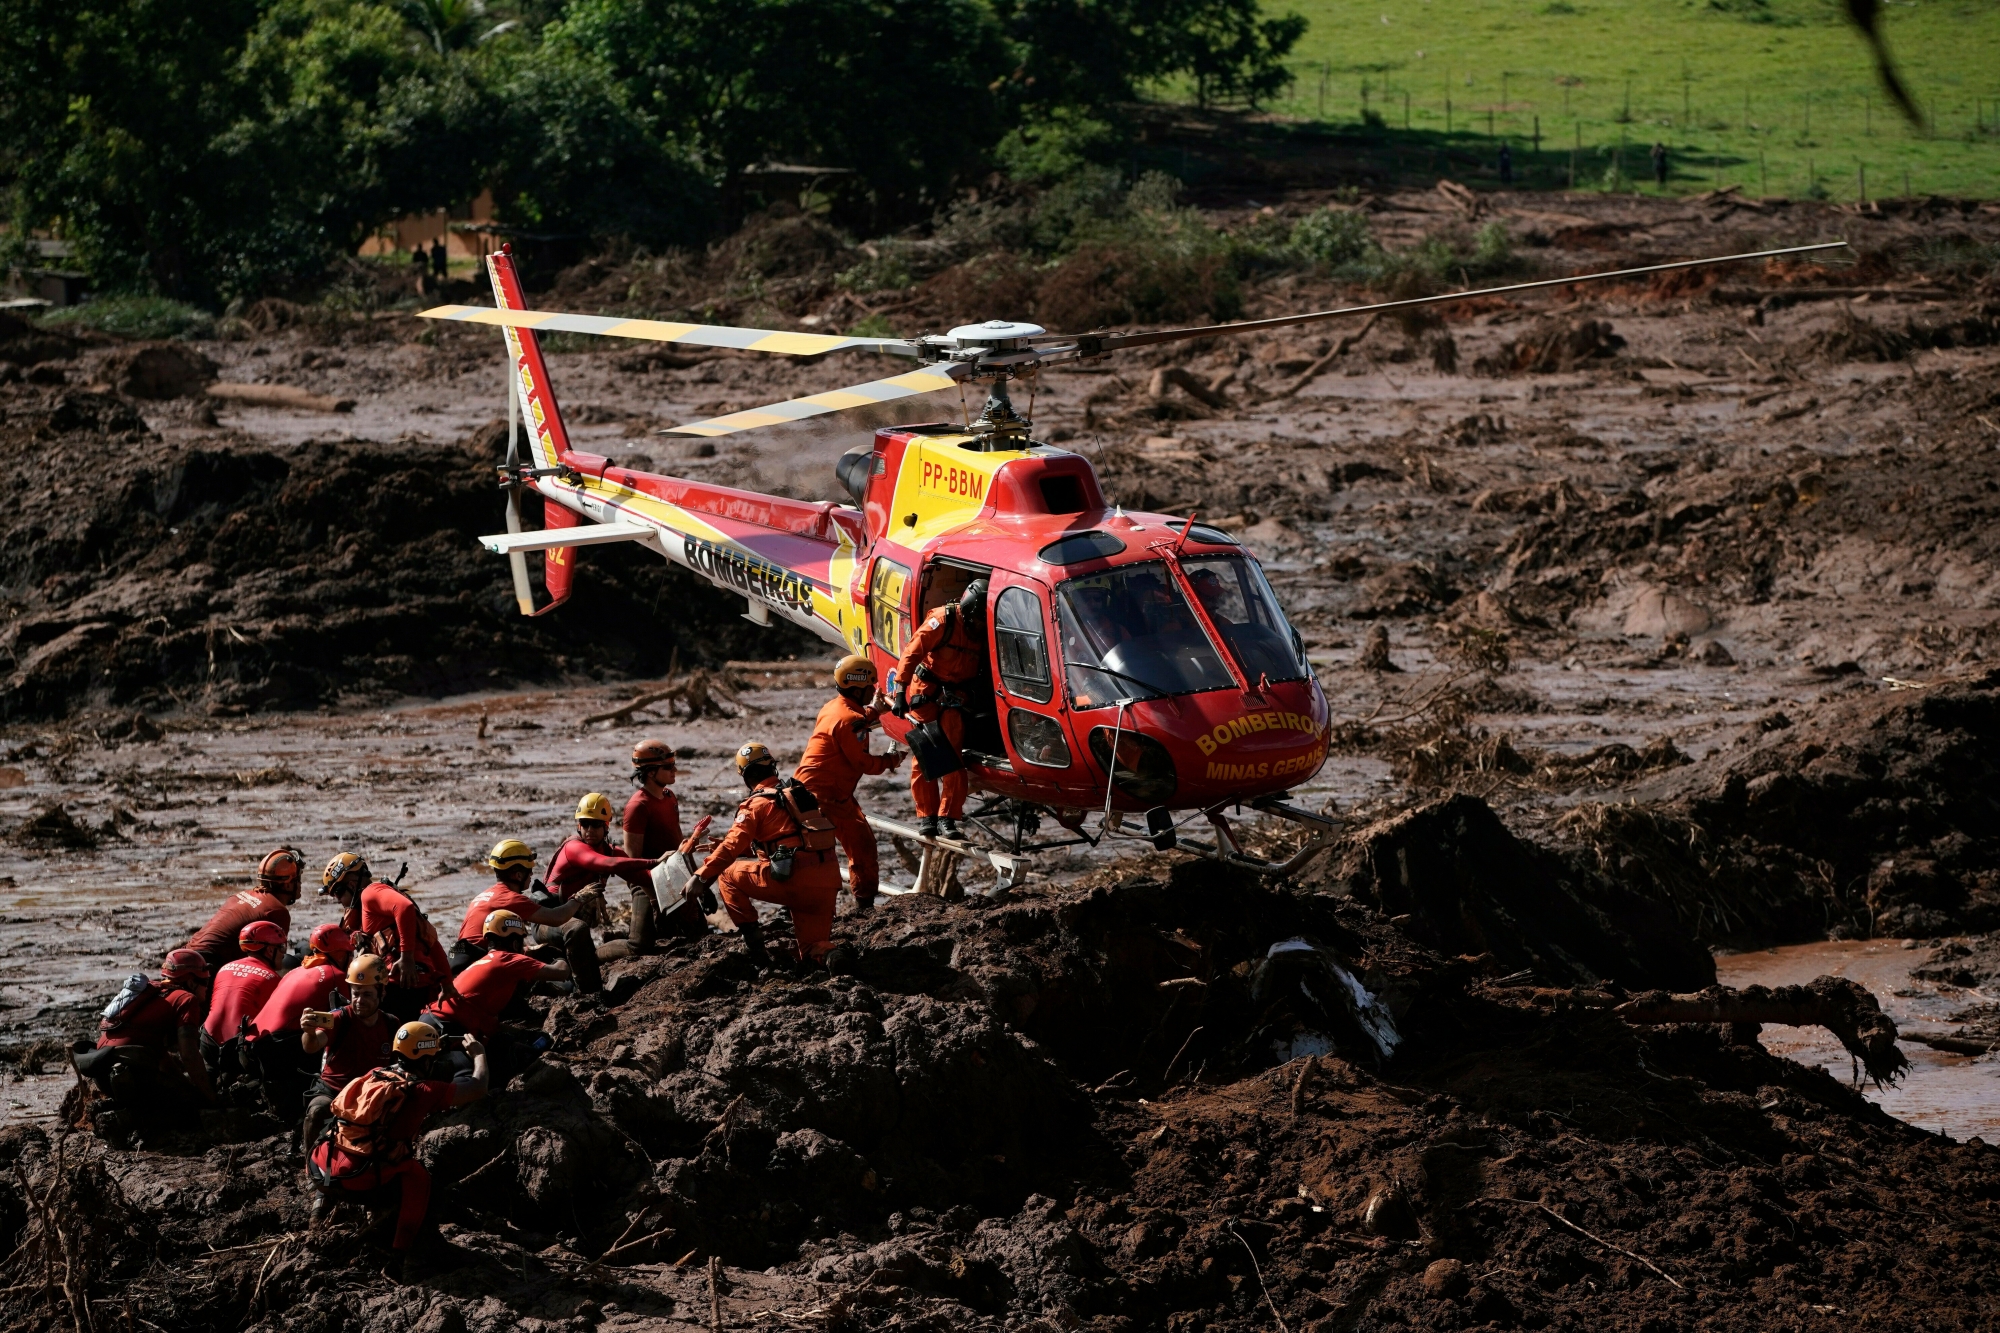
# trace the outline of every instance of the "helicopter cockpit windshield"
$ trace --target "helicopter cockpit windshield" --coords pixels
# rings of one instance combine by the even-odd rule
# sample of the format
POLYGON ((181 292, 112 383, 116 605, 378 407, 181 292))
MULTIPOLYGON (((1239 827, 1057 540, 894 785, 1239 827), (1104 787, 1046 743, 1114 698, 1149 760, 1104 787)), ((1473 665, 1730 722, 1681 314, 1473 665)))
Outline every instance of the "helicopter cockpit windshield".
POLYGON ((1099 707, 1120 699, 1144 699, 1230 687, 1235 683, 1164 562, 1147 562, 1070 579, 1059 586, 1059 617, 1069 690, 1078 707, 1099 707))
POLYGON ((1255 683, 1261 678, 1274 682, 1307 678, 1311 671, 1300 638, 1287 622, 1258 564, 1241 556, 1211 556, 1182 559, 1181 570, 1248 681, 1255 683))
MULTIPOLYGON (((1235 682, 1165 562, 1147 562, 1074 578, 1058 586, 1058 611, 1069 691, 1078 708, 1103 706, 1119 699, 1145 699, 1233 687, 1235 682)), ((1301 642, 1286 620, 1255 562, 1235 555, 1187 558, 1180 567, 1248 682, 1304 679, 1310 674, 1301 642)))

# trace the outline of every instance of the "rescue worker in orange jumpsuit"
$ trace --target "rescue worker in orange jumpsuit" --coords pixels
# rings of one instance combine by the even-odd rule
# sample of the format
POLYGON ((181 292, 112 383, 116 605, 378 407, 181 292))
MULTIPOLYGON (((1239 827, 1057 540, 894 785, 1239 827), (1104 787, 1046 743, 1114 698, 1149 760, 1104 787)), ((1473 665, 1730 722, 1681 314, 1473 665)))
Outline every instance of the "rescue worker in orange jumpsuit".
POLYGON ((450 961, 436 931, 412 898, 391 882, 373 880, 367 862, 352 852, 337 853, 323 870, 321 896, 332 896, 343 908, 342 925, 373 937, 375 952, 390 964, 392 979, 383 997, 383 1007, 397 1013, 417 1012, 434 1000, 440 988, 449 995, 453 992, 450 961))
MULTIPOLYGON (((965 729, 964 714, 969 688, 984 676, 988 662, 984 613, 989 581, 977 578, 967 585, 958 602, 932 610, 910 641, 896 668, 894 712, 930 729, 934 741, 940 737, 959 762, 951 772, 929 775, 920 757, 913 766, 910 785, 922 835, 961 838, 960 824, 970 783, 961 761, 965 729)), ((912 741, 912 751, 919 751, 919 742, 912 741)))
POLYGON ((868 910, 879 889, 879 863, 875 834, 854 797, 859 778, 889 772, 901 763, 902 752, 892 749, 883 755, 870 754, 868 734, 884 709, 877 704, 877 670, 867 656, 851 655, 840 660, 833 673, 837 695, 821 708, 794 777, 814 795, 821 811, 833 825, 849 863, 849 884, 858 910, 868 910))
POLYGON ((794 780, 780 784, 775 760, 765 745, 751 740, 738 749, 735 763, 749 793, 727 833, 705 860, 689 887, 690 897, 707 898, 710 887, 719 883, 721 902, 742 935, 749 958, 760 966, 772 966, 754 904, 758 901, 776 903, 790 909, 800 962, 820 962, 831 949, 831 927, 840 883, 833 826, 819 810, 810 790, 794 780))

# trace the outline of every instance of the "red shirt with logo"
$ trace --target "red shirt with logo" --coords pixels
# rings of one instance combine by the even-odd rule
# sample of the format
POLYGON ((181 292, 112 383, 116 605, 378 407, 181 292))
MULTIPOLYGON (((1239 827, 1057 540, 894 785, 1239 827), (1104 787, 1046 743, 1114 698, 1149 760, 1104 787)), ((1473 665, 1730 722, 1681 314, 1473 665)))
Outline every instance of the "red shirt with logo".
POLYGON ((485 919, 492 911, 503 910, 512 911, 531 924, 535 913, 541 909, 541 904, 502 883, 496 883, 473 899, 467 910, 458 939, 477 942, 482 938, 485 919))
POLYGON ((205 1027, 211 1039, 219 1044, 237 1038, 242 1019, 254 1019, 278 983, 278 972, 259 957, 245 956, 225 966, 215 975, 212 996, 205 1027))
POLYGON ((415 964, 416 976, 412 984, 419 988, 451 974, 449 961, 433 927, 412 899, 390 883, 378 881, 365 887, 361 893, 358 914, 350 908, 342 924, 386 939, 389 961, 407 957, 415 964))
POLYGON ((129 1009, 114 1030, 101 1032, 97 1047, 140 1046, 155 1050, 163 1056, 177 1047, 179 1028, 201 1026, 204 1016, 198 996, 184 989, 161 990, 156 980, 153 989, 129 1009))
POLYGON ((299 967, 282 976, 253 1020, 257 1035, 265 1036, 298 1031, 299 1017, 305 1008, 332 1009, 345 1002, 347 995, 344 970, 330 963, 299 967))
POLYGON ((241 929, 254 921, 269 920, 288 934, 291 920, 288 906, 272 894, 255 890, 245 890, 232 895, 225 903, 189 941, 186 946, 200 952, 214 971, 243 956, 238 940, 241 929))
POLYGON ((460 972, 454 982, 460 998, 443 997, 431 1008, 440 1016, 458 1024, 482 1040, 491 1037, 497 1028, 501 1011, 511 1002, 519 986, 531 983, 540 977, 543 965, 529 955, 496 950, 490 951, 460 972))
POLYGON ((658 798, 649 797, 642 787, 632 794, 622 816, 624 846, 629 856, 653 860, 678 847, 683 837, 677 795, 670 790, 658 798))

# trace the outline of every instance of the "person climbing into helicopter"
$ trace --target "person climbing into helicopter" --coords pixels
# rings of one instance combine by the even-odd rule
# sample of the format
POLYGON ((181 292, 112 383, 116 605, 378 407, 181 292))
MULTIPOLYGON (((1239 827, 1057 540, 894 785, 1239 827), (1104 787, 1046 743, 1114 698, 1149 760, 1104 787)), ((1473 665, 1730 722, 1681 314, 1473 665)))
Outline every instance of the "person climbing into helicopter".
MULTIPOLYGON (((631 757, 635 789, 622 814, 622 839, 627 856, 655 861, 677 849, 682 840, 679 803, 672 786, 677 776, 677 762, 673 748, 661 739, 644 739, 633 747, 631 757)), ((652 947, 658 927, 658 906, 650 878, 644 885, 631 884, 631 922, 626 936, 633 950, 641 953, 652 947)))
POLYGON ((774 757, 763 743, 749 740, 736 751, 736 766, 748 793, 727 833, 703 862, 689 886, 690 897, 706 899, 712 886, 720 885, 721 902, 742 935, 748 956, 759 966, 772 966, 755 905, 759 900, 787 907, 792 917, 799 964, 822 962, 831 948, 831 928, 840 882, 836 853, 837 835, 809 788, 795 779, 780 782, 774 757))
POLYGON ((870 658, 857 654, 842 658, 832 673, 836 695, 821 708, 794 777, 812 793, 821 811, 832 824, 849 863, 849 883, 858 911, 871 908, 879 887, 879 862, 876 837, 854 795, 861 776, 887 773, 899 765, 903 756, 896 748, 879 755, 870 752, 868 735, 885 709, 878 703, 877 670, 870 658))
POLYGON ((893 712, 912 721, 908 741, 915 759, 909 783, 923 837, 961 838, 960 823, 970 785, 962 758, 969 690, 987 671, 985 604, 989 583, 980 577, 967 584, 957 601, 934 609, 921 624, 896 666, 893 712))
POLYGON ((387 961, 392 972, 383 1001, 384 1007, 399 1013, 417 1013, 442 990, 447 994, 453 993, 449 959, 434 928, 411 897, 393 883, 373 879, 367 862, 353 852, 337 853, 323 870, 321 895, 333 897, 343 908, 342 925, 371 937, 373 952, 387 961))
POLYGON ((628 855, 608 838, 613 809, 608 796, 590 791, 579 800, 575 813, 576 835, 562 842, 550 864, 545 891, 550 906, 578 900, 577 915, 559 928, 578 992, 591 993, 602 988, 591 927, 600 921, 603 906, 602 885, 614 874, 635 889, 650 889, 653 860, 628 855))

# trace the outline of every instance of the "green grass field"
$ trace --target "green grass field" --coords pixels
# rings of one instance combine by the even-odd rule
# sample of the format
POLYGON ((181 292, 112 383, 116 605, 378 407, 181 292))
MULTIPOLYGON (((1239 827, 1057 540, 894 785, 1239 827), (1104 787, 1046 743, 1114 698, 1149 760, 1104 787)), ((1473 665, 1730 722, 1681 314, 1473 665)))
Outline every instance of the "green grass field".
POLYGON ((1406 131, 1411 148, 1465 161, 1467 149, 1493 156, 1489 133, 1514 144, 1517 179, 1535 187, 1567 184, 1573 150, 1577 186, 1654 189, 1647 152, 1657 139, 1670 149, 1670 192, 1690 193, 1735 183, 1750 193, 1854 200, 1864 184, 1870 198, 1910 193, 1984 197, 2000 194, 2000 0, 1887 0, 1885 27, 1892 54, 1929 122, 1924 130, 1909 125, 1886 100, 1874 76, 1868 50, 1832 0, 1289 0, 1265 0, 1270 12, 1297 11, 1312 23, 1291 62, 1298 80, 1269 111, 1340 125, 1378 114, 1390 139, 1406 131), (1538 121, 1541 154, 1531 152, 1538 121))

